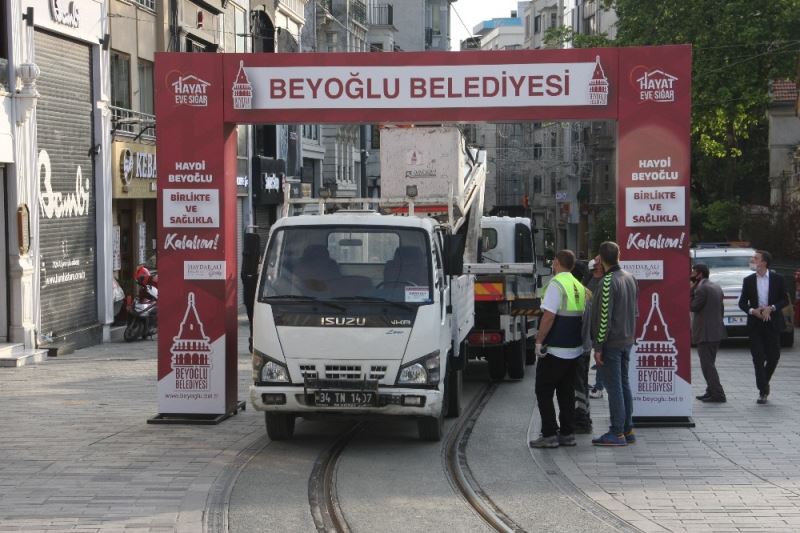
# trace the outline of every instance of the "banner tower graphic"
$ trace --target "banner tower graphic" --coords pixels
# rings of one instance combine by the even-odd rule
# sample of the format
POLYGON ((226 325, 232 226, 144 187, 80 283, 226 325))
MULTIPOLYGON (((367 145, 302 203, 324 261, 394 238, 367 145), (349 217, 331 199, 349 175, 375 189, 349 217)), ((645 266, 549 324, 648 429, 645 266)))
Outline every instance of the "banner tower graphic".
POLYGON ((675 374, 677 370, 677 352, 675 340, 670 334, 659 305, 659 294, 654 292, 651 301, 651 307, 635 349, 635 367, 639 377, 636 392, 642 394, 652 393, 662 395, 675 393, 675 374))
POLYGON ((253 92, 251 84, 244 69, 243 61, 240 61, 240 66, 233 85, 233 108, 242 110, 251 109, 253 92))
POLYGON ((170 351, 172 355, 172 367, 175 373, 176 389, 181 390, 208 390, 209 380, 208 373, 212 365, 211 360, 212 349, 209 341, 209 337, 205 335, 203 324, 200 319, 195 304, 195 294, 189 291, 186 311, 177 336, 173 337, 173 343, 170 351))
POLYGON ((596 55, 596 60, 595 67, 591 81, 589 83, 589 97, 590 105, 607 105, 608 100, 609 86, 608 80, 600 62, 600 57, 596 55))

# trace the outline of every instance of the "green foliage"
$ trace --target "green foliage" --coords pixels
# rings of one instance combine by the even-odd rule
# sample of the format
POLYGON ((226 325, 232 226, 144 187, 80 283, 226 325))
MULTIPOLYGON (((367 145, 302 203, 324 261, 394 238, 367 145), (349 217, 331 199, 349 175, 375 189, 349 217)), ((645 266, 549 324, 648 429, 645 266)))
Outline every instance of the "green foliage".
POLYGON ((776 259, 787 259, 795 261, 800 257, 800 207, 795 206, 781 208, 766 214, 750 216, 745 223, 745 230, 753 247, 770 251, 776 259))
POLYGON ((739 196, 751 202, 766 200, 768 170, 766 109, 768 101, 768 80, 794 77, 799 43, 797 29, 800 25, 800 10, 797 0, 691 0, 671 1, 603 0, 605 5, 613 7, 619 18, 616 46, 692 43, 693 47, 692 135, 694 180, 693 191, 704 203, 739 196))
POLYGON ((698 241, 734 241, 739 239, 740 232, 742 225, 742 209, 738 202, 727 200, 717 200, 705 206, 698 206, 694 208, 693 217, 697 219, 697 223, 693 224, 693 229, 698 241))
POLYGON ((590 237, 589 249, 593 255, 598 251, 601 243, 607 241, 616 241, 616 210, 612 209, 604 209, 597 214, 593 224, 590 237))
POLYGON ((586 35, 574 32, 571 27, 559 26, 548 28, 545 32, 543 41, 546 47, 553 48, 558 48, 562 47, 566 44, 570 44, 575 48, 580 48, 603 47, 613 46, 614 42, 610 40, 607 33, 603 33, 595 35, 586 35))

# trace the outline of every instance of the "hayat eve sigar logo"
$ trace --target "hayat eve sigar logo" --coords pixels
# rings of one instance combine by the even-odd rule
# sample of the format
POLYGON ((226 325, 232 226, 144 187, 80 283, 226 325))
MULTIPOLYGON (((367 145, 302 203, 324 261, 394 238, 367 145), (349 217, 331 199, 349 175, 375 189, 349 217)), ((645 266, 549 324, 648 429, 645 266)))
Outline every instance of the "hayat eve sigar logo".
POLYGON ((644 73, 642 76, 636 79, 640 91, 639 95, 640 101, 663 103, 667 103, 674 102, 676 94, 675 83, 679 79, 675 76, 671 75, 660 69, 655 69, 644 73))
POLYGON ((193 74, 183 75, 178 74, 177 79, 172 76, 168 76, 168 84, 171 86, 174 97, 174 101, 176 105, 184 105, 194 107, 208 107, 208 90, 211 84, 210 82, 204 80, 193 74))

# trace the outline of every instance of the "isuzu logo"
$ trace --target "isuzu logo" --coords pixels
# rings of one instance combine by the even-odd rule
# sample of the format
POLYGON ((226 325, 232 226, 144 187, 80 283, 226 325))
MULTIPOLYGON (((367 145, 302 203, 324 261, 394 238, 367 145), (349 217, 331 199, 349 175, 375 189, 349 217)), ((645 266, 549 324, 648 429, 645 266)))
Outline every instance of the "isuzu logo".
POLYGON ((321 317, 321 326, 366 326, 366 317, 321 317))

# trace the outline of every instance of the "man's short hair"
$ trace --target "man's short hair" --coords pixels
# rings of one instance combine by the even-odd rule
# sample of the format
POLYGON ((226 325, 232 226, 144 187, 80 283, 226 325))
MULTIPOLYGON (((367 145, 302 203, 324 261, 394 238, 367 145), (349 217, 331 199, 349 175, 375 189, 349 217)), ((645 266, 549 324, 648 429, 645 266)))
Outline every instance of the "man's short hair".
POLYGON ((772 260, 772 256, 770 252, 763 250, 756 250, 756 253, 760 254, 762 258, 766 263, 768 268, 771 266, 772 260))
POLYGON ((619 246, 614 241, 604 241, 599 248, 599 255, 602 261, 607 264, 612 266, 618 264, 620 251, 619 246))
POLYGON ((567 271, 571 271, 575 265, 576 258, 575 253, 568 249, 564 249, 557 252, 556 257, 562 267, 567 271))
POLYGON ((710 275, 709 267, 705 264, 701 263, 699 263, 692 266, 692 270, 699 273, 704 277, 702 278, 708 279, 710 275))

